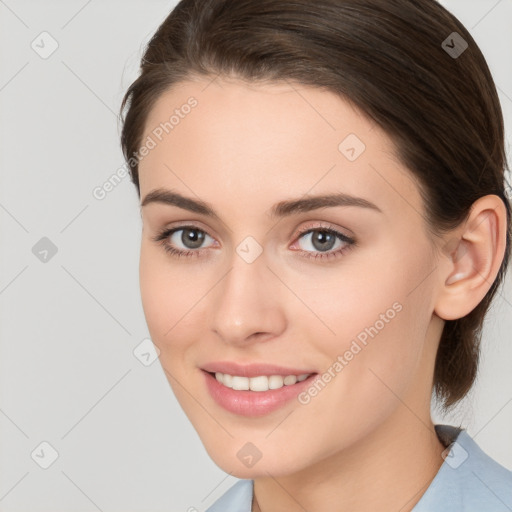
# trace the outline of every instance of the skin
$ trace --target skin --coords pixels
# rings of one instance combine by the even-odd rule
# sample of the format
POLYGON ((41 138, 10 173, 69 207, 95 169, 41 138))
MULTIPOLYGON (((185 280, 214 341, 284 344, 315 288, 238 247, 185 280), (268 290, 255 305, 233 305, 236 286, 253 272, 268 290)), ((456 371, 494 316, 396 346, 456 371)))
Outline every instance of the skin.
MULTIPOLYGON (((397 160, 392 142, 380 128, 348 103, 330 92, 294 83, 251 84, 234 79, 202 77, 184 82, 160 96, 147 118, 143 140, 193 95, 199 104, 141 160, 139 168, 141 199, 154 189, 165 188, 208 203, 219 214, 217 219, 156 201, 141 208, 143 227, 140 260, 140 284, 144 311, 151 337, 160 352, 160 362, 178 400, 215 463, 232 476, 255 479, 254 510, 271 511, 335 510, 368 511, 411 511, 441 467, 444 447, 436 437, 430 414, 430 406, 435 356, 445 320, 463 317, 480 302, 496 277, 505 249, 505 208, 499 197, 489 196, 478 199, 466 223, 445 236, 433 238, 426 228, 423 203, 411 172, 397 160), (306 406, 295 400, 267 415, 251 419, 225 411, 210 398, 200 367, 210 361, 265 362, 326 372, 363 329, 373 325, 397 301, 403 308, 306 406), (294 214, 281 219, 269 217, 270 208, 279 201, 341 191, 373 202, 381 211, 355 206, 338 206, 294 214), (152 240, 161 230, 192 224, 207 234, 199 255, 178 258, 167 253, 160 242, 152 240), (334 259, 304 258, 322 253, 307 234, 299 238, 298 231, 308 227, 334 229, 357 240, 355 245, 334 259), (352 132, 367 146, 355 161, 349 161, 337 147, 352 132), (252 236, 264 251, 249 264, 235 250, 247 236, 252 236), (249 441, 263 454, 260 460, 249 469, 236 454, 249 441)), ((199 251, 183 245, 180 232, 167 240, 180 250, 199 251)), ((347 245, 339 240, 328 253, 347 245)))

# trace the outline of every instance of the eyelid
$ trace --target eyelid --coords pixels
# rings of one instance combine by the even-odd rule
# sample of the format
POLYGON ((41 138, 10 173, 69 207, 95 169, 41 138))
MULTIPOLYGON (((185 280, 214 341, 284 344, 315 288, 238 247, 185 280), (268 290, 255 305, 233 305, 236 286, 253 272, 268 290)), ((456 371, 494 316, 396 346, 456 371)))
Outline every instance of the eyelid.
POLYGON ((351 235, 349 235, 344 232, 344 228, 340 228, 331 224, 327 222, 321 221, 310 221, 297 230, 293 236, 294 241, 295 240, 306 233, 316 230, 320 230, 333 231, 337 233, 343 237, 348 241, 355 243, 356 242, 355 238, 351 235))
POLYGON ((181 220, 169 224, 165 224, 164 228, 159 228, 160 232, 171 230, 186 229, 186 228, 195 229, 199 230, 204 232, 213 238, 216 238, 210 234, 209 228, 205 227, 205 226, 201 221, 195 220, 181 220))

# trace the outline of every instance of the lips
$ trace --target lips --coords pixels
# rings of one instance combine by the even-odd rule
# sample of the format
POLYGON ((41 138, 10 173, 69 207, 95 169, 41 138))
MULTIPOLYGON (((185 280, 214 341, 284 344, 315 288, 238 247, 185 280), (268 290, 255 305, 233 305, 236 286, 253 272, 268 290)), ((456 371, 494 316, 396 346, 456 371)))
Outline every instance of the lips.
POLYGON ((293 367, 288 367, 265 363, 254 363, 243 365, 227 361, 223 361, 219 362, 208 363, 202 366, 202 369, 210 373, 220 373, 244 377, 251 377, 279 375, 284 376, 293 375, 300 376, 298 375, 317 373, 313 369, 293 367))
POLYGON ((206 387, 213 401, 224 409, 234 414, 249 417, 264 416, 292 402, 299 394, 311 384, 318 374, 310 369, 279 366, 271 364, 257 363, 242 365, 230 362, 217 362, 204 365, 201 369, 204 376, 206 387), (292 383, 295 378, 291 379, 289 385, 284 385, 276 389, 261 390, 235 389, 228 387, 218 380, 218 376, 223 381, 226 374, 242 380, 255 380, 259 377, 286 376, 308 375, 307 377, 292 383))
MULTIPOLYGON (((247 390, 236 390, 229 388, 218 382, 214 376, 207 372, 203 371, 206 387, 210 395, 214 402, 225 410, 238 416, 255 417, 267 415, 294 401, 300 393, 310 385, 317 374, 311 375, 305 380, 292 385, 284 386, 278 389, 259 392, 247 390)), ((300 406, 298 401, 296 401, 296 406, 300 406)))

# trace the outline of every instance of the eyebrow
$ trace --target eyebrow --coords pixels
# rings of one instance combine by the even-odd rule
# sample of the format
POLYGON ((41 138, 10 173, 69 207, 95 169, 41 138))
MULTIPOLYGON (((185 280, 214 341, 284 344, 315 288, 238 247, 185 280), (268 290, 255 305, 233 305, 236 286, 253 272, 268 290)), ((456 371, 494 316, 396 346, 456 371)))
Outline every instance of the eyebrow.
MULTIPOLYGON (((275 204, 270 211, 270 218, 290 216, 294 214, 307 212, 322 208, 346 206, 353 206, 371 209, 382 213, 381 209, 373 203, 363 198, 350 195, 343 193, 337 193, 314 196, 307 196, 303 198, 283 201, 275 204)), ((152 203, 157 203, 175 206, 189 211, 220 220, 220 218, 211 205, 201 200, 186 197, 174 191, 160 188, 151 191, 144 198, 141 203, 141 208, 152 203)))

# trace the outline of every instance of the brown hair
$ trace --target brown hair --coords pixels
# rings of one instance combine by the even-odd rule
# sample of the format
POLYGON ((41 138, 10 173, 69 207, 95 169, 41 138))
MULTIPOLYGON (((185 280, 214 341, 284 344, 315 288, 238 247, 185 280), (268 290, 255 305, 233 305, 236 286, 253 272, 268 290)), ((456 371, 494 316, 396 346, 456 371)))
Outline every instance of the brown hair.
POLYGON ((465 317, 445 323, 435 363, 433 390, 446 409, 458 402, 471 389, 477 374, 481 334, 484 317, 505 274, 511 251, 511 206, 506 195, 504 169, 508 168, 505 154, 503 118, 494 82, 480 49, 460 21, 434 0, 182 0, 162 23, 147 45, 141 63, 141 73, 128 89, 121 105, 122 132, 121 143, 124 155, 131 168, 131 177, 140 197, 137 156, 148 114, 160 94, 179 82, 198 76, 221 75, 249 81, 293 81, 326 89, 349 101, 377 123, 395 143, 398 157, 417 179, 425 207, 427 228, 436 236, 456 227, 467 218, 474 201, 487 194, 495 194, 504 201, 507 211, 507 242, 506 253, 497 277, 484 299, 465 317), (458 56, 449 53, 449 48, 462 48, 460 39, 452 39, 455 31, 469 46, 458 56))

